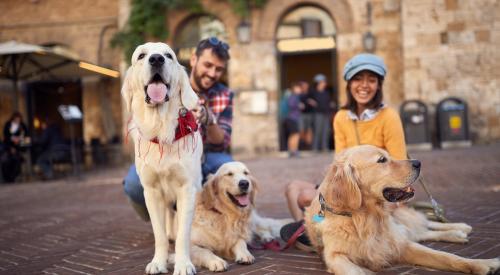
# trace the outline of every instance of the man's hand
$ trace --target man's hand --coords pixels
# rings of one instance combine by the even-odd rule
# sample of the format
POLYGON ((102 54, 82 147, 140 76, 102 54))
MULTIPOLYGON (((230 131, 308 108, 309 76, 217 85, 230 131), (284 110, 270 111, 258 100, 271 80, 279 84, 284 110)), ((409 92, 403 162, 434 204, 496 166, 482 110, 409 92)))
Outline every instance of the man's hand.
POLYGON ((193 109, 193 113, 196 119, 198 124, 205 125, 205 126, 213 124, 215 124, 214 114, 210 111, 210 109, 205 106, 200 104, 197 108, 193 109))
POLYGON ((208 115, 207 108, 203 105, 199 104, 196 108, 192 110, 193 113, 196 120, 198 124, 206 125, 208 119, 208 115))

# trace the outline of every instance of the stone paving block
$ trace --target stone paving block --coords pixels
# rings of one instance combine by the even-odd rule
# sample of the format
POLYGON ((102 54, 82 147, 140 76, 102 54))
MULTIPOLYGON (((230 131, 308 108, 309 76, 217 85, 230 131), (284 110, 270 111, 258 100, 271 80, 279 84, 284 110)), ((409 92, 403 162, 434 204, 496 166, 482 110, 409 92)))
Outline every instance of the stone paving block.
MULTIPOLYGON (((121 180, 128 167, 109 169, 84 174, 81 179, 72 178, 61 181, 0 186, 0 209, 10 209, 0 212, 0 274, 143 274, 145 267, 154 255, 154 241, 150 223, 142 222, 134 213, 123 194, 121 180)), ((412 156, 422 161, 425 178, 435 198, 445 207, 447 217, 456 222, 468 222, 474 227, 468 244, 459 244, 428 242, 424 244, 430 247, 473 258, 491 258, 500 256, 500 181, 500 143, 487 146, 478 146, 466 149, 413 152, 412 156)), ((260 182, 261 191, 256 199, 260 215, 279 218, 289 217, 283 192, 288 180, 297 179, 319 182, 332 158, 330 154, 313 154, 299 159, 273 158, 262 158, 244 161, 260 182)), ((325 274, 325 266, 318 255, 291 248, 280 253, 260 250, 250 250, 256 258, 255 264, 246 266, 230 262, 229 270, 225 274, 233 275, 248 274, 325 274)), ((397 266, 382 271, 377 274, 458 274, 430 270, 411 266, 397 266)), ((427 198, 420 186, 416 186, 418 201, 427 198)), ((207 270, 198 267, 198 274, 214 274, 207 270)), ((173 271, 173 264, 168 269, 173 271)))

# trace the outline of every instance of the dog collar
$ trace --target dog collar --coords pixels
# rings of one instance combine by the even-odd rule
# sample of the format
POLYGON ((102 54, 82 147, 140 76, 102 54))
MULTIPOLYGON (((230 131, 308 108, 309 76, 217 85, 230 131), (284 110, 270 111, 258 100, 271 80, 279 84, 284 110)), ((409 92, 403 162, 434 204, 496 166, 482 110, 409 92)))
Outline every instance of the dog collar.
MULTIPOLYGON (((191 134, 197 131, 198 129, 198 125, 194 116, 192 112, 187 110, 186 108, 182 108, 179 110, 178 125, 175 131, 175 136, 174 141, 176 141, 183 137, 191 134)), ((156 144, 160 142, 157 137, 154 138, 150 140, 150 141, 156 144)))
POLYGON ((336 211, 332 208, 327 205, 325 200, 323 196, 320 192, 318 197, 320 205, 320 209, 318 213, 313 216, 313 221, 316 222, 322 222, 324 219, 325 215, 325 211, 327 211, 333 214, 342 216, 351 217, 352 217, 352 213, 345 211, 336 211))

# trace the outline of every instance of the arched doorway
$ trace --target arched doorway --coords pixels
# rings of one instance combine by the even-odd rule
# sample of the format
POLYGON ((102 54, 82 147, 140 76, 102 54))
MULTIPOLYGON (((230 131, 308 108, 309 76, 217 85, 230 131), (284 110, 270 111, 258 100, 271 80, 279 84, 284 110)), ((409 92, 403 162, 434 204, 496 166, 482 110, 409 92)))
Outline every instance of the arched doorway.
MULTIPOLYGON (((292 83, 299 81, 307 81, 312 88, 314 75, 321 74, 326 76, 334 106, 338 106, 338 99, 337 66, 336 42, 335 37, 337 31, 336 26, 331 16, 328 12, 317 6, 311 5, 300 5, 291 9, 283 15, 279 22, 276 32, 276 44, 280 82, 280 100, 292 83)), ((287 131, 280 120, 280 150, 286 150, 287 131)), ((307 146, 301 148, 309 149, 307 146)))
POLYGON ((199 14, 187 18, 184 22, 180 24, 175 36, 174 41, 175 50, 180 63, 188 67, 191 55, 200 40, 207 38, 211 36, 215 36, 221 40, 227 41, 228 36, 223 22, 213 15, 205 14, 199 14))

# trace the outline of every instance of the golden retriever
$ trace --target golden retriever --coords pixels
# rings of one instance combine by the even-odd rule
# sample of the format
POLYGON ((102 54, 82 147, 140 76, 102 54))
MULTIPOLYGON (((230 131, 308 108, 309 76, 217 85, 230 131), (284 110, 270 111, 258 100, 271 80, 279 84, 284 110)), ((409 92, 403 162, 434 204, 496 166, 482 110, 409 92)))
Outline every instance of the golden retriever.
POLYGON ((167 273, 168 245, 169 237, 176 235, 175 249, 176 253, 175 260, 174 274, 196 274, 195 269, 190 259, 190 233, 195 201, 195 194, 201 187, 201 157, 203 149, 202 140, 198 131, 191 129, 191 133, 178 139, 176 137, 179 117, 191 117, 189 111, 198 105, 198 97, 191 87, 185 70, 178 62, 175 54, 169 46, 163 43, 147 43, 137 47, 133 53, 131 66, 127 71, 122 90, 122 94, 127 109, 131 115, 128 129, 134 141, 136 168, 144 189, 144 195, 152 226, 155 240, 155 250, 153 259, 146 267, 146 274, 167 273), (177 206, 178 225, 174 235, 174 213, 172 206, 175 202, 177 206))
POLYGON ((417 265, 440 270, 479 274, 486 274, 494 272, 500 267, 500 259, 467 259, 452 254, 431 249, 416 242, 417 238, 410 233, 411 227, 406 227, 401 220, 396 221, 393 215, 398 216, 390 210, 387 202, 403 202, 413 197, 414 191, 411 185, 418 177, 420 169, 420 162, 413 160, 396 161, 391 159, 385 150, 368 145, 350 148, 339 154, 318 190, 318 196, 306 210, 305 217, 307 233, 315 247, 322 256, 329 272, 337 274, 369 274, 395 264, 404 264, 417 265))
POLYGON ((225 271, 228 265, 224 259, 233 260, 240 264, 250 264, 254 262, 254 256, 247 250, 247 242, 251 239, 250 220, 254 205, 257 186, 256 180, 250 173, 249 169, 242 162, 230 162, 222 165, 217 171, 215 175, 209 178, 202 191, 197 196, 192 232, 192 243, 191 256, 195 265, 205 267, 212 271, 225 271))
MULTIPOLYGON (((201 192, 197 194, 195 212, 192 228, 192 238, 191 257, 195 265, 207 268, 212 271, 224 271, 229 267, 225 260, 233 260, 240 264, 252 264, 255 259, 248 250, 246 244, 254 236, 265 242, 275 239, 279 237, 279 231, 283 225, 290 223, 292 219, 274 219, 260 216, 257 212, 255 206, 255 198, 257 190, 257 181, 251 174, 248 168, 241 162, 234 161, 223 164, 217 171, 215 175, 210 175, 201 192)), ((169 261, 173 261, 173 255, 169 254, 169 261)))

